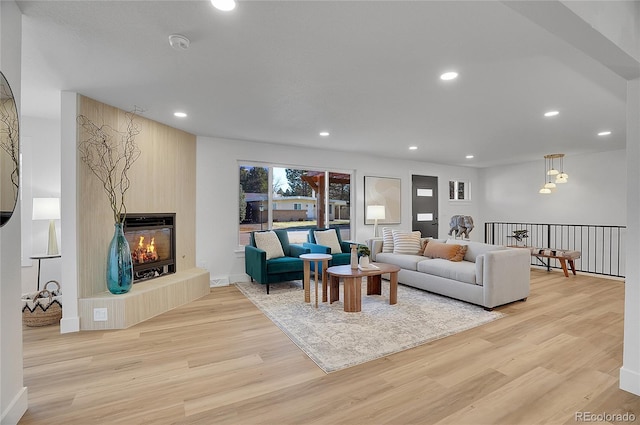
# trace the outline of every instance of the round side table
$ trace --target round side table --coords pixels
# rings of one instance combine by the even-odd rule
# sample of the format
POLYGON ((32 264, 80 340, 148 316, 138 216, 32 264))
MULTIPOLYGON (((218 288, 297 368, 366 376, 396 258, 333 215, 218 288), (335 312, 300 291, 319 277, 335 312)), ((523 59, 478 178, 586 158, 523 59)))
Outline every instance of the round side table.
POLYGON ((40 291, 40 274, 41 260, 46 259, 60 258, 62 254, 51 254, 53 255, 45 254, 39 254, 41 255, 36 255, 30 256, 30 259, 34 259, 38 260, 37 282, 37 290, 40 291))
POLYGON ((333 257, 329 254, 303 254, 299 256, 304 262, 304 278, 303 282, 305 295, 305 302, 310 303, 310 266, 313 261, 315 264, 315 268, 314 272, 315 276, 315 307, 318 308, 318 282, 319 270, 322 270, 323 296, 323 301, 327 301, 327 285, 326 270, 328 267, 328 262, 333 257))

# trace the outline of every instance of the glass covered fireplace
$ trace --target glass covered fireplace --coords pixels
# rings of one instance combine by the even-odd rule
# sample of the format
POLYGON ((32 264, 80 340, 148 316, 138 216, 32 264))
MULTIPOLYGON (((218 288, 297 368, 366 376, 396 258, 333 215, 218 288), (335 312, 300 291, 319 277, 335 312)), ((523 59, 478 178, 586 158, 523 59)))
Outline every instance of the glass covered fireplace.
POLYGON ((175 214, 127 214, 124 223, 124 233, 129 244, 132 256, 134 269, 134 283, 154 278, 175 272, 175 214))

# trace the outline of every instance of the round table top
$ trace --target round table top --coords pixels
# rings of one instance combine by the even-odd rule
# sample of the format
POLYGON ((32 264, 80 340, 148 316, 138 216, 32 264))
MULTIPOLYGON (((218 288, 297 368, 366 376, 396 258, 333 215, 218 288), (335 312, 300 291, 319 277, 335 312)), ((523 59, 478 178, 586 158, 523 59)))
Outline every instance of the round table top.
POLYGON ((43 259, 56 258, 60 258, 61 256, 61 254, 36 254, 38 255, 34 255, 30 256, 30 259, 43 259))
POLYGON ((308 254, 302 254, 298 257, 304 260, 310 260, 308 261, 317 260, 327 260, 332 259, 332 255, 328 254, 315 253, 312 253, 308 254))
POLYGON ((400 267, 391 264, 383 263, 369 263, 377 267, 372 267, 369 269, 352 269, 350 265, 332 266, 327 269, 327 273, 333 275, 343 277, 355 277, 362 276, 375 275, 387 273, 392 273, 400 271, 400 267))

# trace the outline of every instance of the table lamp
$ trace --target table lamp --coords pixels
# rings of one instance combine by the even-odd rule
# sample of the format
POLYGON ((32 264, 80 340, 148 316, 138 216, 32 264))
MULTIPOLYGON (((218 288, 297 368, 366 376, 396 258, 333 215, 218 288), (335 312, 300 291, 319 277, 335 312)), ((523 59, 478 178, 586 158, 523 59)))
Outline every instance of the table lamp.
POLYGON ((49 231, 47 255, 58 255, 59 253, 54 220, 60 219, 60 198, 33 198, 33 220, 50 220, 49 227, 49 231))
POLYGON ((378 220, 380 219, 385 220, 385 205, 368 205, 366 211, 367 215, 367 219, 374 219, 374 237, 378 237, 378 220))

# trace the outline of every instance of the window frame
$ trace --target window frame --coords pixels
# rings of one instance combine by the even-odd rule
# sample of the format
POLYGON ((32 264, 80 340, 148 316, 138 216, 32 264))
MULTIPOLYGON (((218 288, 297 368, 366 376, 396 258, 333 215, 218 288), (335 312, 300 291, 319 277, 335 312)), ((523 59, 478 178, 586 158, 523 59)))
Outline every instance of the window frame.
POLYGON ((449 179, 448 182, 449 182, 447 190, 449 202, 471 202, 471 185, 469 180, 465 179, 449 179), (459 190, 459 186, 460 182, 464 184, 463 194, 464 198, 462 199, 458 198, 459 190), (452 182, 454 185, 454 198, 451 197, 451 186, 452 182))
MULTIPOLYGON (((240 175, 239 171, 241 167, 259 167, 268 169, 268 187, 267 200, 265 203, 268 207, 268 217, 263 230, 272 229, 273 225, 273 210, 276 209, 274 204, 273 177, 273 169, 277 168, 320 171, 325 172, 325 193, 329 194, 329 177, 331 173, 347 174, 350 176, 349 185, 349 234, 354 235, 354 220, 353 220, 355 205, 353 201, 355 194, 354 189, 356 172, 354 169, 350 170, 338 169, 319 166, 299 165, 286 164, 267 162, 238 160, 236 169, 238 170, 237 177, 238 188, 240 185, 240 175)), ((326 195, 325 200, 324 216, 325 226, 328 227, 330 215, 329 209, 330 203, 330 197, 326 195)), ((239 249, 243 249, 245 245, 241 243, 240 223, 237 219, 236 224, 237 245, 239 249)), ((240 207, 240 198, 237 197, 236 212, 240 207)))

